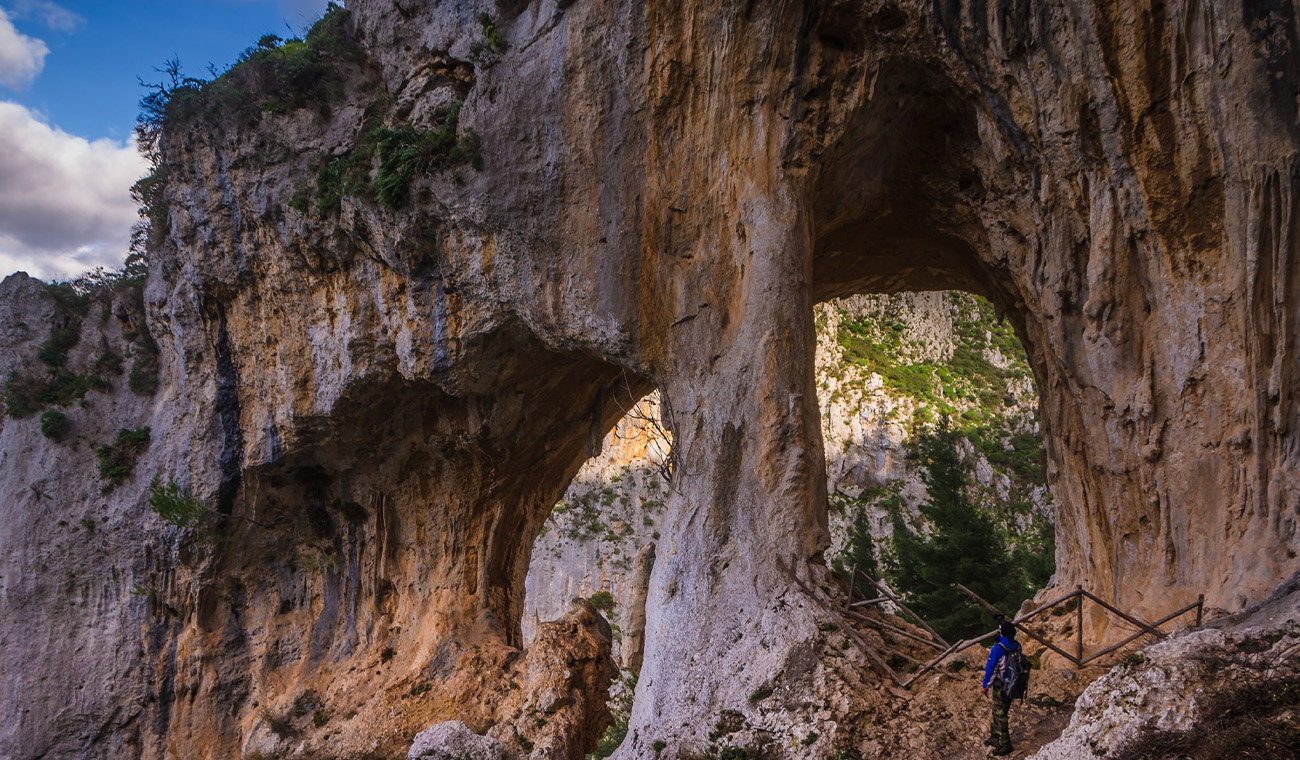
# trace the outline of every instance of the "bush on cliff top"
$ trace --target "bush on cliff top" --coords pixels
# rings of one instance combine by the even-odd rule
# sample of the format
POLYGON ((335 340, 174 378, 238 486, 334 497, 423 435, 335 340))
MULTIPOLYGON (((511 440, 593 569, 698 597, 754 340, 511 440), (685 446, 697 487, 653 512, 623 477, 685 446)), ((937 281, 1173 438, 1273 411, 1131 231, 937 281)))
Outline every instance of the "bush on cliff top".
POLYGON ((322 18, 311 27, 302 39, 292 38, 285 40, 274 34, 263 35, 255 45, 245 50, 235 64, 211 80, 182 76, 179 60, 171 60, 159 71, 165 75, 162 82, 144 85, 149 89, 141 101, 136 131, 145 154, 156 155, 158 139, 163 131, 199 116, 248 122, 256 119, 261 112, 279 113, 311 107, 328 110, 328 103, 342 96, 342 79, 337 67, 342 62, 359 60, 363 54, 353 40, 351 12, 331 1, 322 18))

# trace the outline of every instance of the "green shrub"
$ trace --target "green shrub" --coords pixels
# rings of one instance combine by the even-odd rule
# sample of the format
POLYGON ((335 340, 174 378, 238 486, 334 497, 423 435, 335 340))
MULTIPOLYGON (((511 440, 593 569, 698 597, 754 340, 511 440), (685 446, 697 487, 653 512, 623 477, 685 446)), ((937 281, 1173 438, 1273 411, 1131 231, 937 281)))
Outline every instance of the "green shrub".
POLYGON ((905 597, 912 609, 946 638, 953 640, 974 637, 986 625, 983 612, 952 584, 961 583, 1002 609, 1015 611, 1031 591, 990 516, 974 504, 968 495, 969 475, 958 450, 959 435, 944 418, 935 430, 919 434, 910 458, 923 468, 922 478, 927 490, 927 501, 918 508, 929 530, 915 531, 899 508, 892 509, 893 537, 887 564, 893 586, 905 597))
POLYGON ((317 171, 315 194, 317 212, 322 215, 336 215, 341 211, 342 199, 347 196, 361 197, 368 191, 370 163, 374 150, 363 140, 363 146, 357 150, 344 155, 332 157, 322 163, 317 171))
POLYGON ((43 436, 48 439, 57 442, 64 440, 72 428, 67 416, 60 411, 50 410, 43 413, 41 417, 41 431, 43 436))
POLYGON ((159 369, 157 355, 149 352, 144 352, 137 355, 133 363, 131 371, 128 377, 128 386, 131 391, 142 396, 152 396, 156 391, 159 383, 158 374, 159 369))
POLYGON ((438 127, 432 131, 420 132, 409 124, 378 128, 372 134, 379 162, 374 175, 375 200, 381 205, 395 209, 403 208, 410 201, 410 184, 418 176, 467 164, 480 171, 483 167, 479 138, 472 129, 465 129, 462 135, 458 128, 461 103, 454 103, 438 127))
POLYGON ((170 227, 169 207, 165 201, 166 175, 162 168, 157 168, 154 172, 138 180, 130 189, 131 198, 137 203, 140 214, 146 221, 139 240, 133 241, 134 246, 141 249, 155 249, 161 245, 170 227))
POLYGON ((282 740, 292 738, 299 733, 288 716, 282 716, 276 714, 267 707, 261 711, 260 715, 267 725, 271 732, 282 740))
POLYGON ((212 517, 212 512, 180 486, 175 479, 169 479, 166 485, 162 484, 160 476, 155 476, 151 482, 148 503, 152 511, 169 524, 181 528, 200 528, 212 517))
POLYGON ((606 590, 596 592, 588 600, 596 609, 610 613, 614 609, 615 603, 612 593, 606 590))
POLYGON ((96 449, 96 454, 100 478, 105 482, 104 491, 110 491, 132 475, 138 456, 147 449, 150 441, 150 428, 146 426, 138 429, 121 429, 112 444, 103 444, 96 449))
POLYGON ((92 368, 95 375, 102 376, 106 374, 120 375, 123 370, 123 357, 119 354, 111 350, 105 352, 98 357, 92 368))
POLYGON ((1190 760, 1216 760, 1220 758, 1267 759, 1300 757, 1300 677, 1292 675, 1252 673, 1244 680, 1207 695, 1197 695, 1197 721, 1183 731, 1154 731, 1142 734, 1111 754, 1115 760, 1152 760, 1156 758, 1186 758, 1190 760))
POLYGON ((81 323, 80 319, 66 318, 62 325, 53 330, 49 338, 38 350, 38 358, 50 368, 61 368, 66 364, 68 357, 68 352, 79 343, 81 323))
MULTIPOLYGON (((136 132, 143 151, 150 156, 158 156, 158 138, 165 129, 175 128, 198 116, 244 123, 255 121, 263 112, 278 113, 312 107, 328 111, 328 103, 342 97, 344 80, 338 70, 339 62, 360 60, 364 55, 353 39, 351 12, 331 2, 323 17, 312 26, 303 39, 283 39, 274 34, 263 35, 255 45, 245 50, 234 65, 210 81, 183 76, 179 59, 168 61, 162 70, 163 82, 145 85, 149 90, 141 100, 136 132)), ((158 176, 137 187, 144 198, 163 178, 158 176)))
POLYGON ((38 398, 42 391, 39 381, 19 373, 15 370, 11 370, 7 377, 3 390, 3 399, 7 414, 16 419, 26 418, 42 408, 38 398))
POLYGON ((497 28, 495 20, 488 12, 481 12, 479 18, 484 38, 491 47, 499 51, 504 51, 508 48, 508 44, 502 36, 497 28))
POLYGON ((128 386, 131 391, 142 396, 151 396, 156 392, 159 381, 159 349, 148 329, 147 323, 141 320, 136 342, 139 348, 135 353, 131 371, 128 377, 128 386))
POLYGON ((84 375, 63 370, 53 371, 45 378, 38 378, 11 371, 4 384, 3 397, 7 413, 13 418, 24 418, 51 406, 66 406, 77 400, 82 400, 90 390, 104 391, 111 387, 103 377, 84 375))

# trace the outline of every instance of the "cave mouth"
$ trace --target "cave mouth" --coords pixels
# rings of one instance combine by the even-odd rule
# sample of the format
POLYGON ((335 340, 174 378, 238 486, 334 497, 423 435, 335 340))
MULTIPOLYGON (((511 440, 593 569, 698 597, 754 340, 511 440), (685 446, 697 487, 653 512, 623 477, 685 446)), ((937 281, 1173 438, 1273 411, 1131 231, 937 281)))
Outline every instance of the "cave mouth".
MULTIPOLYGON (((970 533, 993 534, 986 565, 1005 568, 992 578, 952 577, 956 581, 980 589, 1009 613, 1049 582, 1055 567, 1055 514, 1047 480, 1037 384, 1027 355, 1014 330, 985 298, 964 291, 926 291, 840 298, 817 305, 818 349, 816 376, 826 459, 831 548, 826 554, 833 569, 847 580, 854 566, 891 583, 898 592, 931 598, 933 590, 910 582, 894 533, 903 529, 905 540, 928 542, 932 549, 920 554, 929 565, 957 565, 970 557, 949 557, 951 563, 937 562, 948 546, 970 546, 970 533), (939 473, 924 462, 937 454, 950 456, 957 466, 939 473), (974 510, 971 519, 952 515, 952 510, 974 510)), ((959 596, 928 611, 954 639, 976 636, 982 613, 959 596)), ((923 567, 925 577, 949 573, 949 567, 923 567)), ((855 592, 876 596, 866 581, 859 580, 855 592)))
MULTIPOLYGON (((1040 416, 1045 359, 1034 344, 1035 315, 1030 313, 1008 262, 1025 253, 999 223, 1003 190, 992 177, 1015 137, 988 107, 931 62, 902 56, 880 61, 869 96, 845 117, 843 134, 816 161, 807 195, 811 229, 811 293, 818 330, 817 380, 827 465, 832 546, 826 555, 846 576, 855 560, 882 571, 882 546, 859 546, 847 537, 864 533, 886 545, 900 525, 923 537, 937 527, 921 507, 930 503, 924 481, 926 470, 909 453, 938 436, 959 450, 969 508, 990 520, 1017 568, 1025 577, 1024 596, 1049 585, 1056 563, 1054 498, 1048 486, 1048 452, 1056 452, 1047 420, 1040 416), (873 441, 878 453, 872 458, 851 441, 873 441)), ((1009 591, 998 602, 1019 607, 1009 591)))

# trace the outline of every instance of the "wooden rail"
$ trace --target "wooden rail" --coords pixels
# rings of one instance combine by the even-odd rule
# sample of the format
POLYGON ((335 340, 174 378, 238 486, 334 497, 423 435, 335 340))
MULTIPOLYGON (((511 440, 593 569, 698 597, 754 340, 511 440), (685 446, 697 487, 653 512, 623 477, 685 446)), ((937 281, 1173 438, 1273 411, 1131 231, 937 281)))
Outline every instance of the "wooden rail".
POLYGON ((1011 621, 1016 628, 1059 654, 1077 667, 1081 667, 1123 647, 1144 635, 1149 635, 1159 640, 1168 636, 1157 627, 1193 610, 1196 611, 1196 627, 1203 622, 1204 594, 1198 595, 1197 601, 1173 612, 1153 624, 1149 624, 1117 608, 1078 586, 1076 590, 1019 618, 1013 619, 963 585, 953 585, 984 607, 1011 621), (1085 600, 1092 601, 1111 613, 1139 628, 1139 630, 1121 641, 1085 657, 1083 653, 1083 604, 1085 600), (1023 626, 1025 621, 1065 602, 1076 599, 1076 645, 1074 654, 1068 653, 1023 626))
MULTIPOLYGON (((855 565, 850 573, 848 595, 839 613, 838 626, 874 663, 880 667, 901 687, 906 688, 946 659, 997 635, 996 630, 974 639, 948 643, 922 618, 904 604, 886 584, 870 577, 855 565), (884 634, 903 638, 931 648, 940 653, 924 664, 904 653, 886 646, 884 651, 918 665, 918 669, 906 680, 891 668, 857 631, 841 619, 850 618, 876 627, 884 634), (868 607, 890 601, 929 634, 929 638, 857 612, 855 608, 868 607), (855 602, 853 598, 858 576, 870 583, 882 596, 855 602)), ((1078 667, 1082 667, 1118 650, 1144 635, 1149 635, 1159 640, 1167 636, 1159 627, 1191 611, 1196 610, 1196 627, 1202 625, 1205 595, 1198 595, 1197 601, 1175 611, 1153 623, 1148 623, 1115 607, 1079 586, 1073 591, 1053 600, 1018 618, 1007 615, 974 592, 959 583, 953 585, 980 605, 1011 622, 1016 628, 1078 667), (1088 600, 1140 629, 1123 640, 1085 657, 1083 635, 1083 603, 1088 600), (1076 603, 1075 651, 1071 654, 1024 626, 1026 622, 1072 600, 1076 603)))

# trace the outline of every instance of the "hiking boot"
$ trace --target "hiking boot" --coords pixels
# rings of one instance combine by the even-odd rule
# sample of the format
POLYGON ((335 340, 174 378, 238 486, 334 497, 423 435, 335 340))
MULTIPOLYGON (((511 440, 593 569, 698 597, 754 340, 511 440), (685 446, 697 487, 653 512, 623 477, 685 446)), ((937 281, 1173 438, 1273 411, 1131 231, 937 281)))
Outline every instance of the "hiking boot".
POLYGON ((983 743, 985 746, 994 747, 998 746, 998 739, 994 737, 990 737, 985 739, 983 743))
POLYGON ((1005 745, 994 749, 990 754, 994 756, 1005 756, 1011 754, 1014 748, 1010 745, 1005 745))

